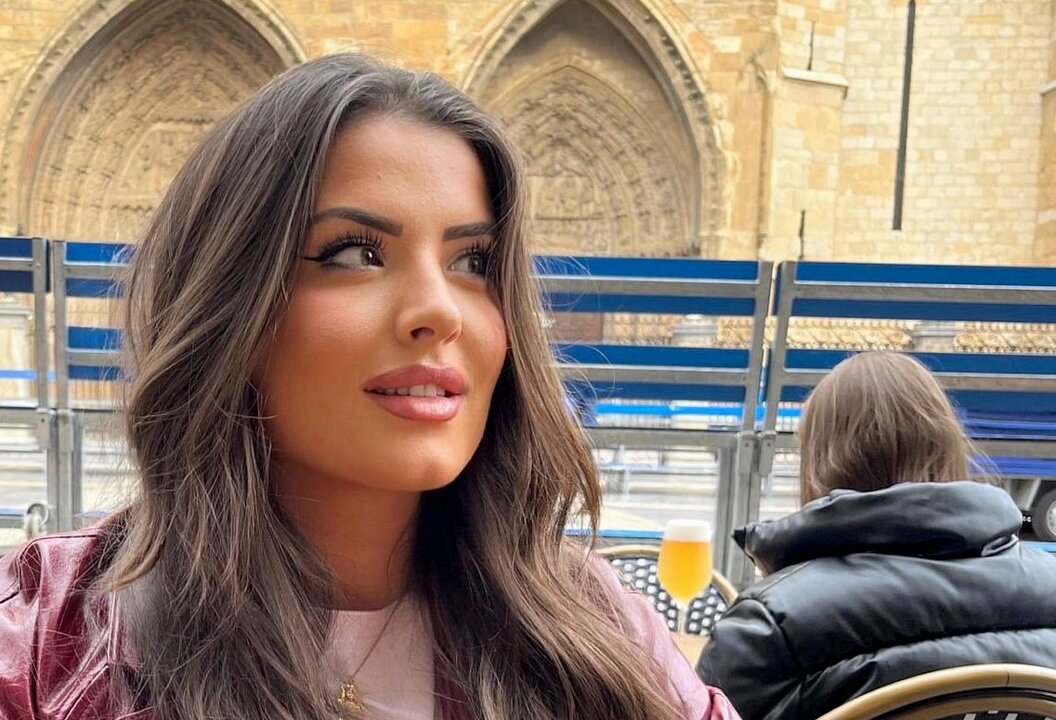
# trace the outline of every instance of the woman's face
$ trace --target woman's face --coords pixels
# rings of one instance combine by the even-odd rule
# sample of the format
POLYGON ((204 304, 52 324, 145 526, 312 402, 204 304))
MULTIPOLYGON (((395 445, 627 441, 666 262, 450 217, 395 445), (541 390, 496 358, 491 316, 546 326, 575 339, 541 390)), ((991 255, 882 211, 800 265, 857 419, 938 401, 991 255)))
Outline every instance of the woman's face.
POLYGON ((507 353, 505 322, 484 278, 493 236, 494 219, 482 167, 468 144, 455 133, 394 117, 376 117, 356 123, 339 133, 328 155, 313 220, 304 248, 287 310, 254 378, 261 393, 278 477, 286 492, 308 482, 351 484, 381 489, 421 491, 448 485, 463 470, 482 439, 493 392, 507 353))

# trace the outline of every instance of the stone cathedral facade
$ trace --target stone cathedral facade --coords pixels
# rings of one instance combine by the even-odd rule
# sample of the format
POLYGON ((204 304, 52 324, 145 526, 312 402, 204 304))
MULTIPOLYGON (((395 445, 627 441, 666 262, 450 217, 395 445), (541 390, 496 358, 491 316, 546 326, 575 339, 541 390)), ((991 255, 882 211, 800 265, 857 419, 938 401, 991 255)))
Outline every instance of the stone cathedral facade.
MULTIPOLYGON (((1056 265, 1056 54, 1054 0, 0 0, 0 233, 132 242, 188 150, 215 121, 274 74, 307 59, 342 50, 366 51, 400 64, 441 74, 505 120, 529 161, 536 252, 654 256, 1056 265)), ((904 328, 895 328, 872 345, 905 347, 904 328)))
POLYGON ((189 147, 215 120, 276 72, 306 59, 341 50, 362 50, 445 76, 506 120, 530 162, 538 250, 563 253, 1025 264, 1056 264, 1056 62, 1052 0, 174 0, 0 0, 0 232, 82 239, 132 241, 189 147), (900 153, 903 157, 899 227, 893 223, 900 153), (910 14, 915 14, 912 47, 906 45, 910 14))

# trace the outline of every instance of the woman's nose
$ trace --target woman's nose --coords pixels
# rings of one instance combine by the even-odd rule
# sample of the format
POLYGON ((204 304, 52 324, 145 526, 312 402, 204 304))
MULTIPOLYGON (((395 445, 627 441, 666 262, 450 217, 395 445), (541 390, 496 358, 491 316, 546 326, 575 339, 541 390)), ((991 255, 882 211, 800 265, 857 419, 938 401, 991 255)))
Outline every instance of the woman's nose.
POLYGON ((453 290, 442 268, 430 269, 426 271, 418 272, 404 280, 404 287, 398 291, 402 296, 401 308, 397 320, 397 333, 401 342, 439 344, 457 339, 462 329, 462 311, 453 294, 453 290))

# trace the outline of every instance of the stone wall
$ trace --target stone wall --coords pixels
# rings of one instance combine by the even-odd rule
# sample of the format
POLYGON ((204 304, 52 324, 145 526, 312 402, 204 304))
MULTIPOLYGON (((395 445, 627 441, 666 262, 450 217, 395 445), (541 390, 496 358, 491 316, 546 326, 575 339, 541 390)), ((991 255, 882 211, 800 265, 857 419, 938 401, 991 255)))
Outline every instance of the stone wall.
POLYGON ((1051 23, 1050 0, 985 1, 919 0, 917 7, 909 114, 903 231, 892 230, 895 165, 898 145, 906 29, 907 2, 848 0, 848 33, 845 71, 849 86, 844 112, 839 203, 832 257, 883 261, 1000 264, 1026 264, 1043 259, 1035 256, 1039 172, 1041 168, 1041 92, 1047 77, 1051 23))
MULTIPOLYGON (((1042 91, 1042 120, 1039 133, 1041 150, 1038 192, 1037 225, 1034 255, 1036 260, 1047 265, 1056 265, 1056 23, 1050 20, 1049 35, 1049 59, 1047 81, 1042 91)), ((1050 6, 1056 20, 1056 2, 1050 6)))
POLYGON ((533 165, 540 248, 558 252, 981 263, 1056 263, 1056 119, 1052 96, 1041 92, 1054 78, 1052 0, 918 0, 902 231, 891 230, 908 0, 262 0, 4 0, 0 5, 0 233, 38 233, 85 239, 133 239, 186 151, 210 124, 274 72, 305 59, 340 50, 365 50, 408 66, 438 71, 507 119, 533 165))

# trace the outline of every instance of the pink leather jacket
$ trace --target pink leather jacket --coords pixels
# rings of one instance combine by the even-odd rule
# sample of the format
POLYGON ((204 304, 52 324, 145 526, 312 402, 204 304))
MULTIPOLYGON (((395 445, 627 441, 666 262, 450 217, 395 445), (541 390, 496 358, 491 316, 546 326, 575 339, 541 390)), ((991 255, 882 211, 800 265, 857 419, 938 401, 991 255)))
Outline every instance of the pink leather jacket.
POLYGON ((92 602, 84 591, 97 576, 105 526, 71 533, 38 538, 0 560, 0 719, 15 720, 146 720, 146 710, 136 711, 127 680, 136 663, 123 636, 119 612, 112 595, 92 602))

